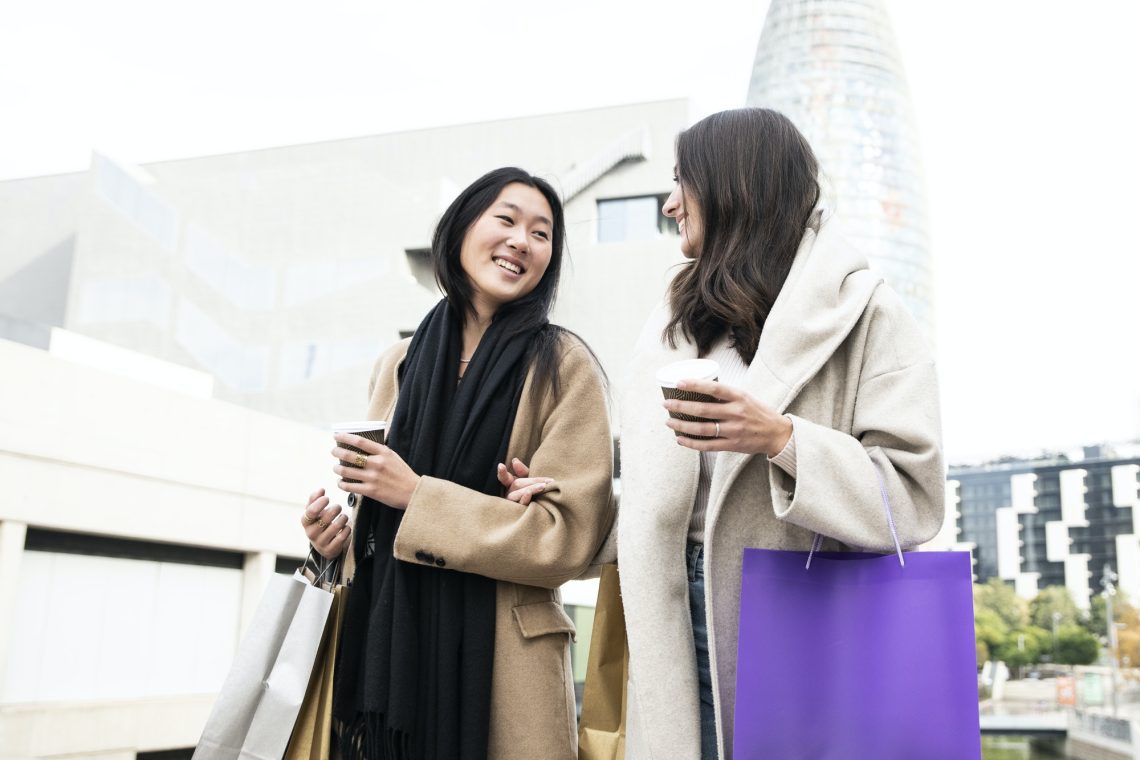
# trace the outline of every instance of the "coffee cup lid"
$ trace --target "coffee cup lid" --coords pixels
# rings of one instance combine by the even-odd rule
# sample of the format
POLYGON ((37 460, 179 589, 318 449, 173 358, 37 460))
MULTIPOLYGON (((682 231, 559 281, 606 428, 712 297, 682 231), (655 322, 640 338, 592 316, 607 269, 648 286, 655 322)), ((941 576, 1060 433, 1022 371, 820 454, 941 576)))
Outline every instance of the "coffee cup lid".
POLYGON ((331 428, 334 433, 351 433, 364 431, 385 430, 388 425, 387 421, 370 420, 368 421, 353 421, 332 423, 331 428))
POLYGON ((713 380, 717 378, 719 373, 719 366, 716 361, 709 359, 688 359, 675 362, 660 368, 656 374, 656 379, 661 386, 667 388, 675 388, 678 382, 684 380, 713 380))

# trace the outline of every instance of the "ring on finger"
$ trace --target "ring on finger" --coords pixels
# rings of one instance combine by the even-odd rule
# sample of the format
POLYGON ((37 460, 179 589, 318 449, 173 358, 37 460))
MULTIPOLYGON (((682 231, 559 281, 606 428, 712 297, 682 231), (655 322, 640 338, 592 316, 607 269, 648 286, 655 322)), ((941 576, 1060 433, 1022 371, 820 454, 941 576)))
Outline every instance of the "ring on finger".
POLYGON ((715 433, 714 437, 716 438, 720 438, 721 437, 720 432, 720 426, 719 421, 715 421, 715 433))
POLYGON ((364 468, 368 461, 366 456, 358 453, 354 455, 353 463, 356 467, 360 468, 364 468))
POLYGON ((329 523, 325 522, 323 519, 318 521, 318 526, 322 529, 326 529, 329 525, 329 523))
POLYGON ((304 517, 306 524, 311 525, 317 522, 319 518, 310 514, 306 513, 304 517))

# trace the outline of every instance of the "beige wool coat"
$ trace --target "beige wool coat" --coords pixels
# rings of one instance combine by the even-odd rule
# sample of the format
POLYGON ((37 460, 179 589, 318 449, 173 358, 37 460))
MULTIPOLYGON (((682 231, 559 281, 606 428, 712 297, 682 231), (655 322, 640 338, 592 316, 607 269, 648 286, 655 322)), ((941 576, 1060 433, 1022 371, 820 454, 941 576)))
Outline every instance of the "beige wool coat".
MULTIPOLYGON (((395 540, 394 557, 410 563, 428 563, 454 570, 479 574, 497 580, 496 619, 488 760, 570 760, 577 755, 576 713, 569 648, 576 629, 560 603, 559 585, 584 573, 613 523, 612 481, 613 451, 607 401, 600 371, 588 349, 574 337, 563 337, 560 361, 561 393, 556 397, 549 388, 533 396, 533 371, 526 379, 506 455, 527 462, 535 473, 555 479, 555 484, 526 506, 433 477, 423 477, 409 502, 395 540)), ((410 342, 408 338, 391 347, 378 360, 370 389, 369 418, 391 420, 398 394, 398 371, 410 342)))
MULTIPOLYGON (((906 548, 931 539, 940 527, 944 504, 944 472, 935 366, 919 328, 896 296, 844 240, 833 218, 823 215, 804 236, 788 278, 770 314, 743 386, 750 394, 793 418, 798 474, 795 480, 762 456, 725 452, 717 454, 705 524, 705 575, 708 634, 720 758, 731 760, 742 558, 744 547, 808 550, 816 532, 848 547, 893 550, 874 464, 882 468, 900 541, 906 548)), ((650 318, 633 359, 630 380, 622 404, 622 501, 617 524, 617 548, 630 648, 627 760, 696 760, 700 757, 698 691, 684 552, 699 470, 698 453, 679 446, 668 428, 654 372, 671 361, 698 356, 695 345, 682 341, 674 351, 660 340, 669 312, 663 307, 650 318)))

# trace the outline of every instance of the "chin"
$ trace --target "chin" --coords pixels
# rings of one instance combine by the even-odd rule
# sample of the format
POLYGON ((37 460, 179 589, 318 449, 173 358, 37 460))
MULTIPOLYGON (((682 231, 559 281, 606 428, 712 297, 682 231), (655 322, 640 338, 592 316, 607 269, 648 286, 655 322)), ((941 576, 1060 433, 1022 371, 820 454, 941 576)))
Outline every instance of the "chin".
POLYGON ((493 296, 500 306, 503 306, 512 303, 521 299, 531 291, 528 289, 520 289, 507 292, 502 291, 494 293, 493 296))

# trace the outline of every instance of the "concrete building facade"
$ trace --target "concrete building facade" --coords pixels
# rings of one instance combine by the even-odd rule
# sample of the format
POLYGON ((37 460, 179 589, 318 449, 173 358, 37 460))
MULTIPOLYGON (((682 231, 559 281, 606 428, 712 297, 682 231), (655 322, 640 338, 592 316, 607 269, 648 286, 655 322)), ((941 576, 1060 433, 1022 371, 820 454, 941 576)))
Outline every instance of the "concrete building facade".
POLYGON ((333 480, 326 460, 330 437, 321 430, 213 399, 209 376, 53 329, 46 349, 0 339, 0 364, 5 370, 0 402, 0 620, 0 758, 64 757, 135 758, 135 754, 194 746, 242 631, 273 571, 293 573, 307 547, 296 516, 306 493, 333 480))
POLYGON ((671 187, 674 137, 688 121, 688 101, 677 100, 375 136, 135 166, 96 154, 88 173, 0 183, 0 295, 9 294, 0 312, 54 326, 211 374, 217 380, 216 396, 254 409, 316 425, 360 415, 370 365, 384 347, 413 330, 438 297, 426 255, 435 221, 461 188, 487 170, 514 164, 549 179, 565 198, 569 257, 554 318, 588 340, 616 380, 647 315, 661 299, 671 266, 681 260, 672 224, 659 210, 671 187))

